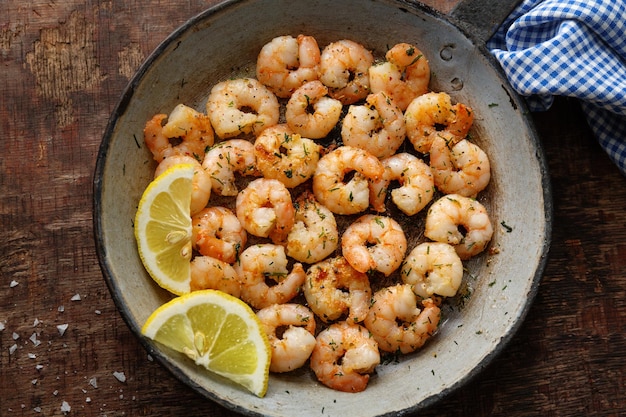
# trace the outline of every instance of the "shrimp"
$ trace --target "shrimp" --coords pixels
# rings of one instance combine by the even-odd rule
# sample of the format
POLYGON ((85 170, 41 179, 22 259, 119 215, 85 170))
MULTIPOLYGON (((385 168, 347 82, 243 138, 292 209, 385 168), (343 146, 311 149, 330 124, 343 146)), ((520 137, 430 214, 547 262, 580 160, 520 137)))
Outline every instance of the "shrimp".
POLYGON ((424 94, 416 98, 410 103, 405 112, 405 120, 408 138, 417 151, 425 154, 429 152, 433 140, 440 130, 450 134, 458 141, 466 136, 473 123, 474 116, 471 108, 461 103, 452 105, 450 96, 444 92, 436 93, 432 92, 424 94))
POLYGON ((372 293, 369 280, 366 274, 357 271, 341 256, 324 260, 311 266, 307 272, 303 292, 308 304, 311 309, 322 321, 327 323, 338 319, 347 312, 347 321, 351 323, 361 322, 367 314, 372 293))
POLYGON ((420 159, 408 153, 399 153, 381 160, 386 169, 384 179, 370 184, 370 201, 375 210, 384 212, 384 202, 390 182, 395 180, 400 183, 400 187, 391 190, 391 198, 394 204, 404 213, 409 216, 417 214, 432 200, 434 193, 434 179, 430 167, 420 159))
POLYGON ((194 168, 194 172, 192 182, 192 190, 190 210, 190 215, 195 215, 207 206, 211 195, 212 184, 210 176, 202 167, 198 161, 192 156, 172 154, 164 159, 158 164, 154 174, 155 178, 167 170, 175 165, 182 164, 191 164, 194 168))
POLYGON ((294 264, 291 273, 287 268, 288 261, 283 246, 270 244, 260 244, 247 247, 241 254, 239 260, 234 266, 242 285, 240 298, 254 308, 261 309, 271 305, 288 303, 299 293, 306 278, 306 274, 301 263, 294 264), (268 278, 273 280, 277 283, 271 286, 266 282, 268 278))
POLYGON ((422 301, 423 309, 417 308, 417 298, 408 284, 398 284, 377 291, 374 295, 370 309, 364 324, 378 344, 380 350, 394 353, 399 351, 405 354, 413 352, 423 346, 426 341, 436 332, 440 319, 441 314, 440 309, 430 297, 422 301))
POLYGON ((239 220, 248 233, 260 237, 269 237, 276 244, 281 244, 285 242, 288 235, 294 224, 295 218, 295 211, 289 191, 279 180, 260 178, 249 183, 247 187, 238 194, 236 200, 236 213, 239 220))
POLYGON ((271 91, 257 80, 252 78, 240 78, 221 82, 212 87, 207 103, 207 111, 216 134, 221 138, 231 138, 243 134, 251 134, 258 135, 263 129, 278 123, 280 113, 278 100, 271 91))
POLYGON ((436 187, 445 194, 458 194, 468 197, 474 197, 487 186, 490 180, 490 162, 486 153, 477 145, 465 139, 453 145, 445 135, 439 135, 433 140, 430 152, 430 163, 436 187))
POLYGON ((486 209, 481 203, 474 199, 456 194, 451 194, 440 198, 431 205, 426 216, 425 229, 424 235, 434 241, 452 244, 461 259, 466 260, 483 251, 491 240, 493 233, 493 228, 486 209))
POLYGON ((238 273, 230 264, 215 258, 208 256, 195 256, 190 265, 191 273, 191 278, 190 287, 191 291, 206 289, 216 289, 227 293, 235 297, 240 297, 241 291, 241 285, 238 273))
POLYGON ((463 276, 463 266, 462 261, 452 246, 446 243, 436 242, 424 242, 415 247, 405 259, 401 268, 401 277, 404 283, 411 285, 414 292, 422 298, 428 298, 436 295, 450 297, 455 295, 461 283, 463 276))
POLYGON ((287 188, 296 187, 311 178, 315 172, 320 155, 321 146, 310 139, 301 137, 299 134, 295 134, 286 124, 279 124, 264 130, 257 138, 254 145, 254 153, 258 169, 265 178, 280 180, 287 188))
POLYGON ((428 92, 428 88, 430 80, 430 71, 429 62, 420 50, 411 44, 403 43, 399 43, 386 52, 386 62, 373 65, 369 71, 369 79, 372 92, 384 92, 392 97, 397 106, 403 111, 407 108, 410 102, 415 98, 428 92))
POLYGON ((354 323, 340 322, 333 324, 318 334, 315 347, 310 358, 310 365, 318 380, 329 388, 346 392, 360 392, 366 389, 370 375, 380 362, 380 355, 377 344, 365 327, 354 323))
POLYGON ((232 139, 218 143, 207 152, 204 158, 202 165, 209 175, 212 182, 212 190, 218 194, 224 196, 235 196, 239 191, 235 182, 235 171, 244 175, 256 176, 260 175, 256 167, 256 158, 254 154, 254 145, 249 141, 242 139, 232 139))
POLYGON ((369 69, 374 61, 372 53, 359 43, 349 40, 340 40, 327 45, 322 51, 320 65, 320 81, 330 89, 329 92, 330 96, 340 101, 345 105, 351 104, 365 98, 370 93, 369 80, 369 69))
POLYGON ((201 113, 183 104, 178 104, 169 115, 157 114, 146 123, 144 130, 144 140, 156 161, 160 163, 165 157, 176 155, 185 155, 193 157, 201 161, 207 148, 214 144, 214 132, 208 116, 201 113))
POLYGON ((369 189, 368 178, 375 181, 381 179, 385 170, 380 160, 363 149, 347 146, 341 146, 320 158, 316 171, 313 177, 313 191, 318 201, 324 205, 335 214, 353 214, 361 212, 369 207, 369 189), (344 182, 346 174, 356 170, 353 177, 348 182, 344 182))
POLYGON ((396 221, 389 217, 366 214, 359 218, 346 229, 342 237, 341 246, 343 255, 353 268, 360 272, 380 271, 387 277, 400 266, 404 258, 407 246, 407 241, 405 235, 400 226, 396 221))
POLYGON ((305 192, 298 197, 295 204, 295 223, 288 235, 286 247, 287 255, 298 261, 311 264, 322 260, 335 251, 338 246, 339 241, 339 237, 337 225, 335 218, 332 212, 324 206, 319 203, 311 193, 305 192))
POLYGON ((194 249, 198 250, 202 255, 209 256, 231 264, 234 263, 245 246, 247 239, 247 234, 236 215, 229 209, 224 207, 214 206, 204 209, 192 217, 192 242, 194 249))
POLYGON ((367 96, 365 105, 351 105, 342 123, 341 136, 345 145, 362 148, 380 159, 394 154, 404 141, 406 133, 405 121, 402 111, 397 107, 392 99, 385 92, 379 92, 367 96))
POLYGON ((319 76, 320 56, 320 50, 314 37, 300 34, 297 38, 288 35, 276 37, 262 47, 257 59, 256 74, 258 80, 265 85, 280 98, 286 98, 291 96, 293 92, 305 83, 309 81, 317 80, 319 76))
POLYGON ((315 334, 316 324, 313 314, 307 307, 297 304, 288 303, 286 304, 274 304, 260 310, 256 313, 269 340, 271 351, 270 371, 278 373, 287 372, 300 368, 309 358, 316 344, 315 334), (283 331, 281 337, 276 333, 283 331))
POLYGON ((341 102, 328 96, 328 88, 318 80, 305 83, 293 93, 286 106, 285 116, 286 122, 293 131, 306 137, 314 139, 322 138, 328 135, 338 122, 341 116, 342 108, 341 102))

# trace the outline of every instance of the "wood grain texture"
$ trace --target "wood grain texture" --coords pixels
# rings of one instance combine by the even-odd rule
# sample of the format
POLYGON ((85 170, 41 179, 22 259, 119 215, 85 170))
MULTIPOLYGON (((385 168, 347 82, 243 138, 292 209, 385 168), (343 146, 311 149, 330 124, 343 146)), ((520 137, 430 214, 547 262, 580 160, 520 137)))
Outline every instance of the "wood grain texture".
MULTIPOLYGON (((210 5, 212 1, 69 0, 64 2, 7 0, 0 3, 0 152, 0 412, 2 416, 40 415, 60 417, 69 406, 69 415, 94 416, 150 415, 223 416, 232 414, 188 389, 147 356, 116 310, 99 268, 92 238, 92 176, 100 140, 110 114, 134 70, 168 34, 187 19, 210 5)), ((626 181, 595 142, 575 101, 562 99, 549 112, 533 115, 547 154, 554 194, 554 219, 553 242, 545 274, 528 317, 509 345, 480 375, 420 416, 616 416, 626 414, 626 181)), ((457 1, 443 0, 429 3, 447 12, 457 1)))

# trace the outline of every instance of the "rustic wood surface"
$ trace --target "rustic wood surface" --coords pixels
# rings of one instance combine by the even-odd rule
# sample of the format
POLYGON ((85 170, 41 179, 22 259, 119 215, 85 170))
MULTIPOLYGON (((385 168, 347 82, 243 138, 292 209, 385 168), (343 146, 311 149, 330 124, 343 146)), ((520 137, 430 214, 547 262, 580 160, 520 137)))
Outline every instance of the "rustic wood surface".
MULTIPOLYGON (((109 116, 130 76, 160 41, 184 21, 214 1, 55 0, 0 1, 0 302, 0 416, 69 415, 97 416, 148 415, 224 416, 232 413, 196 394, 151 360, 128 329, 114 306, 98 265, 92 231, 92 175, 100 140, 109 116)), ((522 327, 504 351, 480 375, 420 416, 618 416, 626 413, 626 181, 594 141, 575 101, 559 100, 549 112, 533 115, 547 154, 554 193, 554 221, 553 242, 547 267, 534 303, 522 327)), ((457 0, 430 1, 432 5, 447 12, 457 0)))

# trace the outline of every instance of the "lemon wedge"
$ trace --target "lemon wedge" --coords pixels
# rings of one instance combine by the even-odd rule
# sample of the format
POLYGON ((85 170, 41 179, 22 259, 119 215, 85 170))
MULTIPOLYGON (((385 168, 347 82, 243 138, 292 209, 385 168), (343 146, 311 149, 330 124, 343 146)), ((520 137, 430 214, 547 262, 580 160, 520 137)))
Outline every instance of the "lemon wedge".
POLYGON ((193 186, 194 167, 190 164, 182 164, 171 167, 151 182, 145 190, 139 203, 134 225, 139 254, 144 266, 152 278, 162 287, 177 295, 185 294, 190 291, 190 262, 192 255, 192 246, 191 242, 192 226, 190 211, 191 198, 193 186))
POLYGON ((204 367, 210 371, 227 378, 243 386, 259 397, 263 397, 267 391, 271 353, 268 339, 257 316, 249 306, 239 299, 218 290, 199 290, 173 299, 153 312, 142 328, 143 335, 176 351, 184 354, 197 364, 204 367))

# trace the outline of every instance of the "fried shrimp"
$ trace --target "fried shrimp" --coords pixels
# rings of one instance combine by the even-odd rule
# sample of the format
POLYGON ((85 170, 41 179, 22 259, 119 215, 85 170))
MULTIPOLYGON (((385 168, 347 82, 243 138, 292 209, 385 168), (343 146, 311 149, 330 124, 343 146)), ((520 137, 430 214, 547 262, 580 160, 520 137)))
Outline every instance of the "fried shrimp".
POLYGON ((260 309, 275 304, 283 304, 289 302, 299 293, 306 278, 306 273, 300 263, 295 263, 290 273, 287 268, 288 262, 283 246, 270 244, 258 244, 247 248, 241 253, 239 261, 235 263, 234 267, 238 274, 241 284, 241 299, 255 308, 260 309), (275 281, 275 285, 268 285, 268 279, 275 281))
POLYGON ((212 190, 218 194, 224 196, 235 196, 239 191, 235 182, 235 172, 245 175, 251 175, 255 176, 260 175, 256 167, 256 159, 254 153, 254 146, 251 142, 241 139, 232 139, 218 143, 207 152, 204 158, 202 165, 211 178, 212 186, 212 190))
POLYGON ((281 244, 285 242, 288 235, 294 224, 295 218, 295 212, 289 191, 279 180, 260 178, 249 183, 247 187, 238 194, 236 200, 236 213, 239 220, 248 233, 260 237, 268 237, 276 244, 281 244))
POLYGON ((364 105, 351 105, 343 120, 341 134, 344 145, 357 147, 367 151, 378 158, 382 158, 394 154, 404 141, 406 133, 404 115, 391 98, 384 92, 369 94, 364 105))
POLYGON ((296 187, 311 178, 315 172, 320 155, 321 146, 310 139, 304 138, 293 132, 285 123, 266 128, 257 138, 254 145, 254 153, 258 169, 265 178, 280 180, 287 188, 296 187))
POLYGON ((286 246, 287 255, 301 262, 311 264, 322 260, 335 251, 339 243, 339 238, 337 224, 334 216, 332 212, 324 206, 319 203, 311 193, 307 192, 300 195, 297 199, 294 205, 295 209, 295 222, 293 227, 289 233, 286 246))
POLYGON ((405 259, 401 268, 401 277, 404 283, 411 285, 414 292, 422 298, 428 298, 436 295, 450 297, 455 295, 461 283, 463 276, 463 266, 462 261, 452 246, 446 243, 436 242, 424 242, 415 247, 405 259))
POLYGON ((207 256, 195 256, 190 265, 191 273, 191 278, 190 287, 191 291, 206 289, 216 289, 227 293, 235 297, 239 297, 241 293, 241 285, 238 274, 231 265, 223 261, 207 256))
POLYGON ((191 164, 194 168, 194 173, 192 181, 192 190, 190 210, 190 215, 194 215, 206 207, 210 199, 212 186, 211 178, 207 172, 203 169, 198 160, 191 156, 185 155, 172 154, 164 159, 158 164, 154 174, 155 178, 167 170, 175 165, 182 164, 191 164))
POLYGON ((257 135, 264 129, 278 123, 280 113, 278 99, 268 88, 255 79, 251 78, 240 78, 221 82, 212 87, 207 103, 207 111, 216 134, 221 138, 230 138, 244 134, 252 134, 257 135))
POLYGON ((372 53, 359 43, 349 40, 339 40, 328 45, 322 50, 320 66, 320 81, 329 88, 329 92, 330 96, 340 101, 345 105, 354 103, 365 98, 370 93, 369 82, 369 69, 374 61, 372 53))
POLYGON ((436 187, 445 194, 458 194, 468 197, 474 197, 488 185, 491 175, 490 161, 486 153, 477 145, 465 139, 455 144, 450 143, 447 136, 439 135, 433 140, 430 152, 430 163, 436 187))
POLYGON ((258 311, 257 316, 261 322, 262 326, 268 337, 272 353, 271 354, 270 371, 279 373, 292 371, 303 366, 309 358, 316 344, 315 334, 316 324, 313 314, 308 308, 299 304, 285 303, 287 304, 273 304, 258 311))
POLYGON ((212 257, 230 264, 234 263, 245 246, 247 239, 247 234, 236 215, 228 208, 216 206, 212 206, 204 209, 192 217, 192 243, 194 248, 203 255, 212 257))
POLYGON ((378 344, 379 349, 388 352, 394 352, 411 353, 423 346, 426 341, 436 332, 440 319, 440 308, 429 298, 422 301, 423 309, 417 308, 417 297, 413 292, 410 285, 404 284, 399 284, 394 286, 381 289, 374 294, 370 309, 364 323, 366 327, 378 344))
POLYGON ((343 255, 353 268, 360 272, 380 271, 387 277, 401 265, 407 248, 407 241, 405 235, 400 226, 396 221, 389 217, 366 214, 360 217, 345 230, 341 240, 341 246, 343 255))
POLYGON ((332 98, 328 96, 328 88, 318 80, 305 83, 293 93, 286 106, 285 116, 286 122, 293 131, 305 137, 316 139, 326 137, 339 121, 342 110, 342 103, 338 100, 332 98))
POLYGON ((450 96, 443 92, 437 93, 431 92, 417 97, 410 103, 405 112, 405 120, 408 138, 417 151, 425 154, 429 152, 432 142, 440 131, 448 133, 458 141, 465 137, 472 125, 474 117, 471 109, 462 103, 452 104, 450 96))
POLYGON ((376 181, 382 178, 385 169, 379 159, 364 150, 348 146, 341 146, 320 158, 316 171, 313 177, 313 191, 317 200, 334 213, 339 214, 353 214, 361 212, 369 207, 369 186, 368 179, 376 181), (354 175, 349 181, 344 182, 347 174, 354 171, 354 175))
POLYGON ((370 68, 369 73, 370 86, 372 92, 384 92, 392 97, 397 106, 403 111, 407 108, 410 102, 415 98, 428 92, 428 88, 430 80, 430 68, 428 60, 418 48, 410 44, 404 43, 398 43, 386 53, 386 61, 379 64, 375 64, 370 68))
POLYGON ((292 93, 305 83, 309 81, 317 80, 319 76, 320 56, 320 49, 314 37, 300 34, 297 38, 288 35, 276 37, 262 47, 257 59, 256 74, 258 80, 265 85, 280 98, 290 97, 292 93))
POLYGON ((456 194, 451 194, 443 197, 433 203, 427 212, 424 235, 431 240, 451 244, 461 259, 466 260, 483 251, 491 240, 493 233, 493 229, 486 208, 476 200, 456 194))
POLYGON ((309 268, 306 275, 306 280, 303 286, 303 292, 310 308, 322 321, 327 323, 338 319, 347 313, 346 321, 353 323, 361 322, 368 312, 370 299, 372 294, 369 280, 366 274, 356 271, 343 257, 339 256, 316 263, 309 268))
POLYGON ((398 153, 382 160, 385 170, 384 179, 370 184, 370 201, 374 209, 380 212, 385 210, 384 203, 391 181, 399 181, 400 187, 391 190, 391 200, 402 212, 409 216, 417 214, 432 200, 434 193, 434 179, 430 167, 420 159, 408 153, 398 153))
POLYGON ((377 344, 366 328, 357 324, 345 322, 340 322, 333 324, 318 334, 315 347, 310 358, 310 365, 318 380, 329 388, 346 392, 361 392, 367 387, 369 376, 380 362, 380 355, 377 344))
POLYGON ((214 133, 208 116, 201 113, 183 104, 178 104, 169 115, 161 114, 156 115, 146 123, 144 130, 144 140, 153 155, 155 161, 160 162, 167 157, 177 155, 184 155, 193 157, 201 162, 207 148, 214 144, 214 133))

